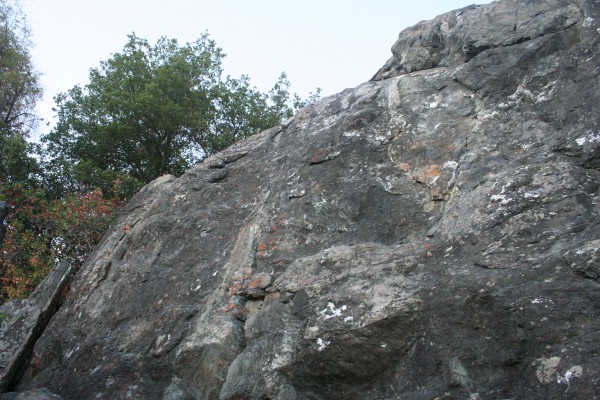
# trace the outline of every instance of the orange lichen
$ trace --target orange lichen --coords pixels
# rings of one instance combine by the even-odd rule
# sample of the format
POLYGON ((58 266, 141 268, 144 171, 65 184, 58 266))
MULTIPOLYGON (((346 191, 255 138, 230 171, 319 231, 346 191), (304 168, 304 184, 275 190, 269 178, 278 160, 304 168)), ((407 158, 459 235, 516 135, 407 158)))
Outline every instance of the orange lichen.
POLYGON ((406 172, 408 172, 412 167, 410 163, 407 163, 406 162, 398 164, 398 168, 403 171, 406 172))
POLYGON ((427 169, 426 173, 430 176, 440 176, 441 174, 439 165, 435 164, 431 164, 427 169))

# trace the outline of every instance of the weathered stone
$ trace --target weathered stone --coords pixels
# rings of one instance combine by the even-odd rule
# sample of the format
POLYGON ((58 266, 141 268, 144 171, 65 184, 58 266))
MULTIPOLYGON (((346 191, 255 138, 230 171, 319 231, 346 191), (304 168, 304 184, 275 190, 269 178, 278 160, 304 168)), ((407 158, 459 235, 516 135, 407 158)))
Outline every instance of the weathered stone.
POLYGON ((63 399, 59 396, 50 392, 46 389, 37 389, 21 393, 15 393, 15 392, 0 394, 0 400, 61 400, 63 399))
POLYGON ((30 361, 35 364, 36 360, 30 360, 30 355, 36 341, 44 330, 58 306, 63 292, 69 283, 73 271, 69 263, 62 263, 55 267, 44 280, 26 300, 14 300, 0 306, 0 314, 4 317, 0 324, 0 393, 7 391, 19 378, 24 369, 30 361))
POLYGON ((453 67, 466 62, 485 50, 506 47, 535 39, 550 34, 563 31, 583 20, 584 11, 581 4, 559 0, 539 1, 505 0, 482 6, 470 6, 444 14, 430 21, 424 21, 401 32, 397 41, 392 48, 393 56, 375 76, 374 79, 382 79, 416 71, 438 67, 453 67))
POLYGON ((301 110, 292 120, 232 146, 179 178, 163 177, 147 186, 133 200, 86 265, 78 273, 66 301, 34 349, 34 358, 17 388, 47 387, 67 399, 117 398, 280 399, 591 399, 600 397, 600 355, 599 227, 600 153, 600 1, 527 1, 505 0, 453 12, 403 31, 380 78, 324 99, 301 110), (225 171, 222 179, 206 179, 217 171, 225 171))

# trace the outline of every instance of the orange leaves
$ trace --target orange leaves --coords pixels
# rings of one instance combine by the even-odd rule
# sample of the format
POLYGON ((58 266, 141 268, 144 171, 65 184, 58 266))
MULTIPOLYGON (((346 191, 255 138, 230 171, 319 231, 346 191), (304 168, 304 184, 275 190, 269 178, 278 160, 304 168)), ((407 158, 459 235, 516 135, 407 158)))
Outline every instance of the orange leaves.
POLYGON ((100 190, 82 193, 74 193, 58 199, 50 199, 42 188, 27 189, 18 184, 9 185, 0 183, 0 195, 9 205, 9 211, 5 222, 7 226, 5 237, 0 253, 0 302, 8 298, 25 298, 46 275, 58 261, 66 259, 77 266, 82 265, 93 250, 119 210, 123 199, 117 198, 108 199, 103 197, 100 190))

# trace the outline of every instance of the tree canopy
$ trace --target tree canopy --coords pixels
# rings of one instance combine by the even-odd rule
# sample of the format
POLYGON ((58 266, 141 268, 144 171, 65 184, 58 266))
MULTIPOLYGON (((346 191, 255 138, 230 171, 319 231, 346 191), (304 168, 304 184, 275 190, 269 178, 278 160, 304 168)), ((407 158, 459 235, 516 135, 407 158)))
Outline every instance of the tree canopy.
POLYGON ((31 145, 27 143, 25 139, 36 122, 34 108, 42 93, 37 73, 32 65, 29 49, 31 45, 27 23, 18 3, 2 0, 0 4, 0 178, 12 182, 23 181, 29 178, 29 175, 37 170, 37 164, 34 158, 30 157, 31 145))
MULTIPOLYGON (((306 103, 299 96, 290 94, 288 78, 283 73, 270 92, 263 93, 252 87, 247 76, 236 79, 223 75, 221 64, 224 53, 206 33, 196 41, 181 46, 175 39, 160 38, 153 46, 146 40, 131 33, 123 50, 90 71, 89 83, 84 86, 76 86, 56 97, 58 124, 44 139, 53 159, 77 168, 82 165, 100 171, 110 171, 128 175, 144 183, 164 174, 180 175, 193 164, 239 140, 275 125, 293 114, 294 110, 306 103)), ((318 93, 305 101, 311 101, 318 97, 318 93)))

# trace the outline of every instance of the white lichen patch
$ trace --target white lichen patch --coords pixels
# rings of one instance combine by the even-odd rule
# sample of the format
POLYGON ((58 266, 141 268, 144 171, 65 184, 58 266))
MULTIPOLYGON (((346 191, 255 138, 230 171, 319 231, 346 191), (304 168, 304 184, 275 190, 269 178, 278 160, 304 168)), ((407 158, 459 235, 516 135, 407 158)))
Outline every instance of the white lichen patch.
POLYGON ((532 101, 536 103, 545 102, 550 100, 555 91, 557 81, 553 81, 544 86, 538 93, 534 93, 526 87, 526 83, 521 83, 512 95, 508 96, 508 99, 518 104, 523 100, 532 101))
POLYGON ((443 164, 442 169, 445 169, 456 170, 458 166, 458 162, 450 160, 448 161, 447 161, 443 164))
POLYGON ((553 300, 549 299, 535 298, 530 300, 531 304, 552 304, 554 303, 553 300))
POLYGON ((294 337, 285 329, 283 338, 277 347, 273 358, 271 364, 271 368, 278 369, 289 365, 293 359, 292 355, 294 352, 294 337))
POLYGON ((591 27, 592 26, 594 22, 594 18, 590 17, 586 17, 583 22, 583 26, 587 28, 591 27))
POLYGON ((346 137, 360 137, 361 135, 360 131, 352 130, 351 131, 347 131, 343 133, 343 136, 346 137))
POLYGON ((557 367, 561 360, 561 357, 552 357, 548 358, 540 358, 535 361, 539 364, 536 372, 536 376, 538 380, 542 383, 547 384, 553 382, 557 374, 557 367))
POLYGON ((163 335, 165 334, 158 336, 155 343, 156 347, 158 347, 162 345, 165 341, 167 339, 167 335, 163 335))
POLYGON ((393 138, 394 134, 391 130, 390 131, 379 133, 381 134, 370 134, 366 136, 366 139, 371 143, 375 145, 378 145, 389 142, 393 138))
MULTIPOLYGON (((496 194, 490 195, 490 200, 493 202, 500 203, 498 204, 505 205, 509 203, 509 202, 513 201, 513 199, 508 197, 507 193, 506 195, 506 191, 512 184, 512 182, 508 182, 508 183, 502 186, 500 194, 496 194)), ((496 184, 494 184, 495 188, 496 184)))
POLYGON ((315 340, 319 335, 319 327, 317 326, 310 326, 308 327, 307 327, 304 333, 304 338, 308 340, 315 340))
POLYGON ((600 239, 596 239, 598 240, 593 240, 584 244, 576 250, 575 249, 567 251, 563 256, 568 258, 573 252, 577 256, 581 257, 582 256, 590 256, 595 257, 600 251, 600 239))
POLYGON ((451 170, 452 172, 452 176, 448 182, 448 186, 450 189, 454 183, 456 179, 456 173, 459 165, 458 162, 451 160, 445 162, 442 166, 442 170, 451 170))
POLYGON ((322 310, 319 312, 320 318, 322 318, 326 320, 332 318, 338 317, 342 315, 342 311, 346 311, 347 307, 346 305, 341 306, 340 308, 336 308, 335 304, 331 302, 329 302, 326 308, 322 310))
POLYGON ((531 91, 527 89, 523 83, 520 83, 515 92, 507 98, 518 103, 521 99, 525 98, 526 99, 533 100, 535 96, 534 95, 531 91))
POLYGON ((579 249, 574 253, 578 256, 583 256, 587 254, 595 253, 599 252, 600 248, 581 248, 583 249, 579 249))
POLYGON ((493 202, 497 202, 502 205, 505 205, 512 201, 512 199, 508 197, 504 194, 499 194, 495 195, 491 195, 489 199, 493 202))
MULTIPOLYGON (((396 84, 390 84, 389 86, 388 84, 387 95, 387 105, 389 110, 396 110, 402 102, 400 94, 400 90, 396 84)), ((396 77, 396 82, 397 84, 397 80, 401 79, 401 77, 396 77)))
POLYGON ((588 133, 588 135, 587 136, 583 136, 575 140, 578 145, 582 146, 586 144, 587 143, 593 143, 600 142, 600 133, 595 133, 597 134, 592 133, 588 133))
POLYGON ((541 189, 536 189, 538 190, 535 190, 527 192, 524 193, 524 198, 527 199, 536 199, 542 197, 542 193, 543 194, 541 189))
POLYGON ((535 145, 534 143, 528 142, 529 143, 525 143, 520 146, 524 151, 527 151, 534 147, 535 145))
POLYGON ((306 190, 305 189, 297 188, 293 188, 288 194, 288 198, 297 198, 302 197, 306 194, 306 190))
POLYGON ((557 383, 562 384, 562 383, 566 384, 570 386, 570 381, 574 378, 581 378, 583 374, 583 368, 580 366, 573 366, 562 375, 563 376, 559 375, 558 374, 557 383))
POLYGON ((344 318, 344 322, 352 322, 354 318, 351 316, 346 317, 344 318))
POLYGON ((549 101, 552 97, 555 91, 556 87, 557 81, 553 81, 544 86, 535 99, 536 104, 537 103, 549 101))
POLYGON ((391 192, 393 189, 395 185, 394 184, 391 180, 394 178, 387 176, 383 179, 379 177, 377 177, 377 180, 382 186, 386 192, 391 192))
POLYGON ((327 346, 331 344, 331 342, 329 341, 324 340, 321 338, 317 338, 317 350, 319 351, 323 351, 327 346))
POLYGON ((196 280, 196 284, 192 286, 191 290, 195 292, 199 291, 201 288, 201 281, 202 280, 198 279, 196 280))
POLYGON ((79 351, 80 347, 78 344, 77 347, 74 349, 70 351, 65 354, 65 358, 67 358, 67 359, 72 357, 75 352, 79 351))

